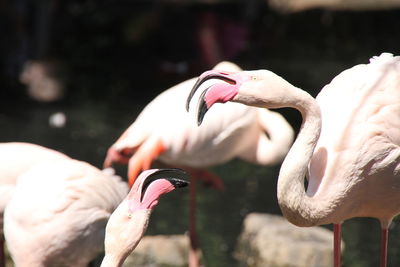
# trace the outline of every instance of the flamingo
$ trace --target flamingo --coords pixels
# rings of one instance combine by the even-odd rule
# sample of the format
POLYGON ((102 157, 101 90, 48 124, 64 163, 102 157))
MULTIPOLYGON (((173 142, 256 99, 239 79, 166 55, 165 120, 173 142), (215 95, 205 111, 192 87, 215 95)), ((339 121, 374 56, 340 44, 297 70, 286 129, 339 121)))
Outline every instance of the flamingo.
POLYGON ((4 210, 12 195, 19 175, 23 173, 36 164, 42 161, 59 158, 67 158, 69 157, 57 151, 33 144, 20 142, 9 142, 7 143, 0 143, 0 267, 4 267, 5 263, 3 237, 3 216, 4 210))
POLYGON ((106 226, 105 245, 105 255, 100 267, 112 267, 121 266, 125 260, 138 244, 147 228, 150 216, 152 211, 157 204, 160 196, 175 189, 187 186, 189 182, 181 179, 188 179, 187 173, 179 169, 151 169, 142 172, 135 182, 129 194, 112 214, 106 226))
POLYGON ((52 266, 85 266, 99 254, 103 251, 104 234, 107 221, 111 214, 124 198, 128 192, 128 185, 118 176, 114 175, 110 169, 102 171, 85 162, 65 157, 63 158, 54 158, 37 164, 19 176, 13 195, 6 207, 4 214, 4 233, 6 242, 15 265, 19 267, 52 266))
POLYGON ((198 107, 198 121, 200 125, 207 110, 215 103, 232 101, 252 106, 270 108, 290 107, 299 110, 303 118, 303 123, 297 138, 286 157, 281 167, 278 180, 278 201, 284 216, 293 224, 304 227, 334 223, 334 266, 340 266, 340 245, 341 225, 343 221, 355 217, 376 217, 381 223, 381 245, 380 266, 385 267, 387 263, 387 250, 388 228, 394 216, 400 212, 400 57, 384 52, 380 56, 371 58, 369 64, 360 64, 342 72, 324 87, 315 99, 306 92, 292 85, 279 76, 268 70, 245 71, 236 73, 209 71, 202 74, 189 95, 188 102, 201 83, 213 77, 228 82, 213 85, 203 92, 198 107), (309 177, 306 191, 304 187, 305 174, 309 177))
MULTIPOLYGON (((104 167, 109 167, 113 163, 128 164, 128 176, 131 185, 139 172, 150 168, 152 162, 156 159, 170 166, 178 167, 188 170, 191 174, 189 209, 189 232, 191 248, 189 252, 189 263, 191 267, 198 266, 199 259, 198 242, 195 223, 195 209, 196 179, 202 179, 220 189, 224 188, 223 184, 216 176, 206 172, 204 168, 222 164, 236 157, 258 164, 269 165, 281 162, 292 144, 294 133, 288 122, 278 113, 263 109, 259 109, 234 103, 219 106, 209 113, 209 119, 202 128, 197 127, 191 116, 185 112, 185 104, 188 90, 194 85, 196 78, 194 78, 183 82, 163 92, 147 105, 135 121, 108 150, 104 163, 104 167), (265 136, 266 131, 269 137, 265 136)), ((217 70, 240 71, 239 67, 229 62, 222 62, 213 68, 217 70)))

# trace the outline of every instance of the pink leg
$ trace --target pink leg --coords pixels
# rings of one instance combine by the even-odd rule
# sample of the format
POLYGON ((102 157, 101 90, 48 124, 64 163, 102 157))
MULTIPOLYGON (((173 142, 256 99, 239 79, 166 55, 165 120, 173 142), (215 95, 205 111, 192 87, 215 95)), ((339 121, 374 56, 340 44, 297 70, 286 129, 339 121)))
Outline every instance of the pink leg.
POLYGON ((199 249, 198 238, 196 228, 196 209, 197 205, 196 200, 196 194, 197 178, 193 177, 192 178, 189 185, 189 199, 189 236, 190 240, 189 257, 189 267, 198 267, 199 265, 199 249))
POLYGON ((386 267, 387 265, 387 257, 388 239, 388 228, 382 228, 381 233, 381 244, 380 261, 380 267, 386 267))
POLYGON ((341 237, 342 227, 341 223, 339 224, 334 224, 334 267, 340 267, 341 265, 341 237))

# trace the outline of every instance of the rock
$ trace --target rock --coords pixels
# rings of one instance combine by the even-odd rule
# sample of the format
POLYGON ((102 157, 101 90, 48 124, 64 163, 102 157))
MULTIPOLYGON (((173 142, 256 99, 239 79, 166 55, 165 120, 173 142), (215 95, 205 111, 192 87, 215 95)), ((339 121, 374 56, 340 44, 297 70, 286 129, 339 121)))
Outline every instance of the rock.
POLYGON ((170 236, 160 235, 154 236, 145 236, 141 241, 134 251, 125 262, 123 266, 127 267, 130 266, 153 267, 179 267, 188 265, 188 260, 189 238, 185 235, 172 235, 170 236))
POLYGON ((324 267, 333 265, 333 232, 321 227, 317 227, 303 228, 292 225, 286 219, 281 216, 256 213, 251 213, 245 218, 243 230, 239 238, 237 247, 234 256, 239 261, 245 266, 257 267, 261 266, 288 267, 324 267))

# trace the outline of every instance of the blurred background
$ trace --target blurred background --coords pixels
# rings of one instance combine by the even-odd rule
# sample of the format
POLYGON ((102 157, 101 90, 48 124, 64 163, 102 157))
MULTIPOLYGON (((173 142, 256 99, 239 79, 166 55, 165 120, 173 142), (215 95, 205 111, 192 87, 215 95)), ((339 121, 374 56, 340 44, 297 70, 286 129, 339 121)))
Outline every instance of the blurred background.
MULTIPOLYGON (((0 7, 0 142, 18 141, 31 142, 61 151, 72 157, 89 162, 101 168, 107 149, 133 121, 146 104, 164 90, 182 81, 200 74, 222 60, 231 60, 245 69, 269 69, 282 76, 290 82, 316 96, 322 87, 342 71, 357 64, 366 63, 373 56, 388 51, 398 56, 400 47, 400 7, 399 1, 348 1, 347 6, 337 5, 332 1, 325 1, 325 6, 317 1, 283 0, 268 1, 256 0, 236 1, 220 0, 132 1, 124 0, 104 1, 82 0, 63 1, 51 0, 2 0, 0 7)), ((227 190, 221 193, 200 186, 198 190, 198 224, 205 265, 210 266, 239 266, 232 255, 244 216, 253 211, 276 214, 281 214, 276 199, 276 185, 279 167, 262 167, 236 160, 212 170, 223 178, 227 190)), ((379 221, 363 218, 346 221, 343 228, 343 238, 346 244, 343 261, 345 266, 379 266, 379 221)), ((187 229, 187 193, 168 195, 153 214, 147 234, 183 234, 187 229)), ((389 266, 400 266, 400 227, 396 219, 392 226, 389 243, 389 266)), ((282 109, 282 113, 297 131, 302 120, 297 111, 282 109)), ((125 177, 126 170, 122 168, 118 173, 125 177)))

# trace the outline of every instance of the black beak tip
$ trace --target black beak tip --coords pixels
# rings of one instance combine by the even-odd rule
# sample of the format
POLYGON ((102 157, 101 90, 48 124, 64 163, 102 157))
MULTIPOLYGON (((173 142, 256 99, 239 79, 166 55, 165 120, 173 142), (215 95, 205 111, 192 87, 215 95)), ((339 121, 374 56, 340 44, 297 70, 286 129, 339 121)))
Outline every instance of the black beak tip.
POLYGON ((174 178, 170 179, 171 184, 176 188, 180 188, 187 187, 189 185, 189 181, 183 180, 181 179, 174 178))
POLYGON ((199 111, 197 119, 197 126, 200 126, 202 123, 204 119, 206 112, 207 114, 208 109, 206 108, 204 109, 203 109, 200 111, 199 111))
POLYGON ((200 97, 200 98, 197 109, 197 123, 199 127, 201 125, 206 113, 207 113, 209 109, 205 100, 205 95, 207 91, 206 89, 205 91, 203 91, 200 97))
POLYGON ((189 112, 189 110, 190 102, 191 98, 188 98, 186 102, 186 111, 189 112))
POLYGON ((190 92, 186 102, 186 108, 187 112, 189 112, 190 104, 190 102, 193 97, 195 93, 202 83, 203 82, 201 78, 199 77, 192 88, 191 92, 190 92))

